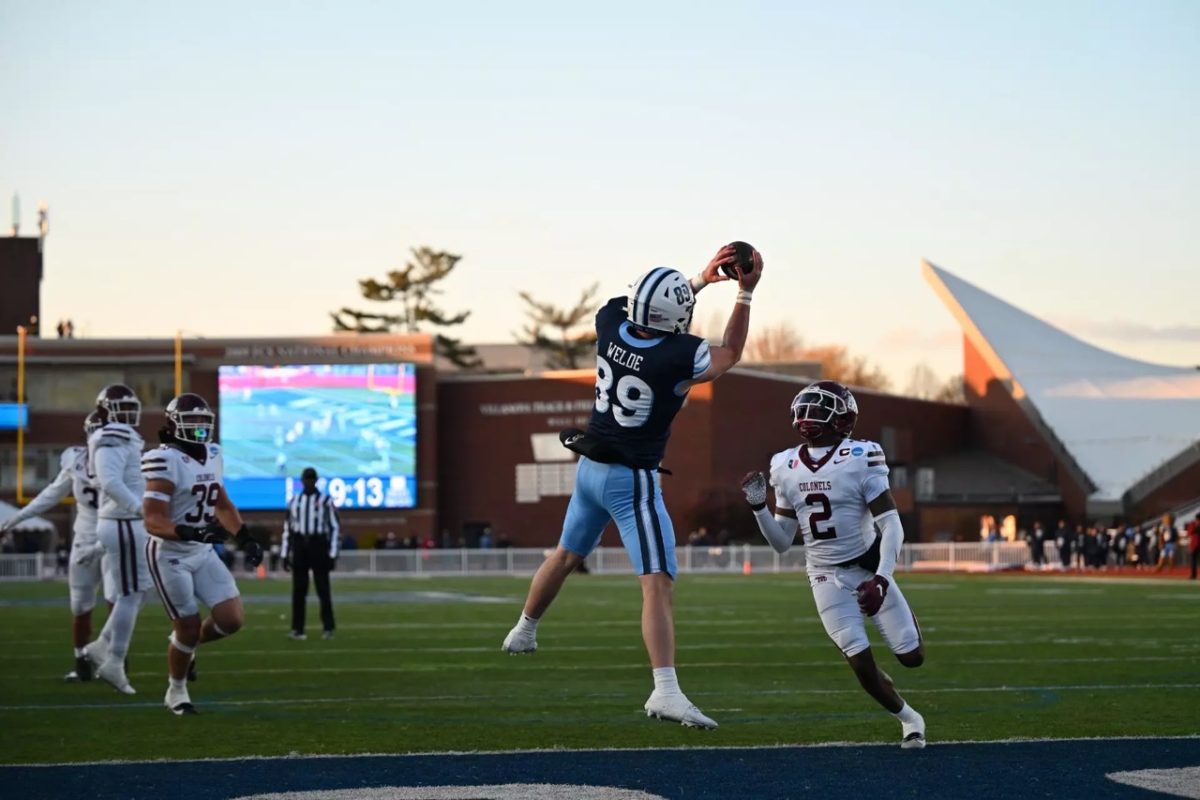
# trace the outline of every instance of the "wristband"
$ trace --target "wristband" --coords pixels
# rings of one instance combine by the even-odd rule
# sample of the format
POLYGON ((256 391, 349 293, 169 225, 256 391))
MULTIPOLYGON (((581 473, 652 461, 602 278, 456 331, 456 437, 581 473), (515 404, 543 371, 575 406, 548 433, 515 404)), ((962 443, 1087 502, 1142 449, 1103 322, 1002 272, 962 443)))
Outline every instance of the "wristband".
POLYGON ((749 306, 751 303, 753 291, 754 290, 740 289, 736 298, 735 303, 742 304, 749 306))
POLYGON ((688 281, 693 295, 697 294, 707 284, 703 273, 699 273, 688 281))

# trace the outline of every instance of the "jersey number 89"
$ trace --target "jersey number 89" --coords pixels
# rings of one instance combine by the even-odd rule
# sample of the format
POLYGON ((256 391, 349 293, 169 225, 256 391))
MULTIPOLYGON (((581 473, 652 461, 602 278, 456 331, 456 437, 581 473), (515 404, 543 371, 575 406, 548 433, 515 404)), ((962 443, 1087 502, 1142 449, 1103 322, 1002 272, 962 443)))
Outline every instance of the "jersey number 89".
POLYGON ((623 427, 634 428, 644 425, 650 416, 653 405, 653 391, 647 383, 636 375, 628 374, 616 381, 615 396, 610 399, 613 389, 614 378, 612 368, 604 357, 597 355, 597 371, 595 408, 600 414, 607 413, 611 407, 615 421, 623 427))

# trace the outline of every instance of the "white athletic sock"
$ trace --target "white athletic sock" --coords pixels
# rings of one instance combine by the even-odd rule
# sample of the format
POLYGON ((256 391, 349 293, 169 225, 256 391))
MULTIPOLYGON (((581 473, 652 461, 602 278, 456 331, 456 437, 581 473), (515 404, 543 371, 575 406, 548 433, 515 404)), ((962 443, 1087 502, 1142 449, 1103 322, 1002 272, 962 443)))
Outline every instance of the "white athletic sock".
POLYGON ((655 686, 655 690, 667 693, 677 693, 681 692, 677 679, 675 667, 663 667, 663 668, 652 669, 655 686))
POLYGON ((186 688, 186 678, 182 679, 176 679, 172 677, 169 677, 170 688, 176 690, 181 690, 186 688))
POLYGON ((84 648, 78 647, 74 647, 74 656, 77 658, 84 656, 84 648))
POLYGON ((111 627, 110 632, 110 657, 123 661, 128 651, 141 605, 141 593, 132 595, 122 596, 115 603, 110 616, 111 627))
POLYGON ((526 633, 531 634, 535 633, 539 620, 522 613, 517 624, 517 629, 522 633, 526 633))
POLYGON ((893 715, 903 724, 913 724, 921 719, 920 715, 905 702, 901 710, 893 715))

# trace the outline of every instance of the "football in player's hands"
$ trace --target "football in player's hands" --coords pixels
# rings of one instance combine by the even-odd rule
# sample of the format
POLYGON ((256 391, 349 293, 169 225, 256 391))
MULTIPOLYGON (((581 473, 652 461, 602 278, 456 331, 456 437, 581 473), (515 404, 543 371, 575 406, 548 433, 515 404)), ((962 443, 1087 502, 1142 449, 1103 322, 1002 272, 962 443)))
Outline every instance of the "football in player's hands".
POLYGON ((868 616, 873 616, 878 613, 884 602, 890 584, 886 578, 880 575, 876 575, 871 578, 859 584, 856 590, 857 601, 861 611, 868 616))
POLYGON ((750 274, 754 269, 753 259, 754 249, 752 245, 742 241, 735 241, 728 245, 734 248, 736 260, 722 264, 722 271, 731 279, 737 281, 739 276, 735 267, 741 268, 742 274, 750 274))

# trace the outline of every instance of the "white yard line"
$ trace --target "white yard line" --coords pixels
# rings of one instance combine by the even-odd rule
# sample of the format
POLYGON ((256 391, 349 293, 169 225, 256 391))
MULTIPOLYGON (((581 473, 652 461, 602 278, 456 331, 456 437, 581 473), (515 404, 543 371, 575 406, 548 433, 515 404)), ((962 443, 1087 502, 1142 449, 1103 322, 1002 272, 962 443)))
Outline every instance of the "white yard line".
MULTIPOLYGON (((235 707, 343 704, 347 705, 415 702, 422 703, 474 701, 478 700, 495 701, 496 695, 478 694, 455 694, 451 695, 394 695, 323 697, 300 697, 275 699, 211 700, 204 704, 213 707, 235 707)), ((1111 691, 1200 689, 1200 683, 1143 683, 1139 684, 1103 684, 965 687, 905 688, 905 694, 969 694, 1035 693, 1063 691, 1111 691)), ((106 709, 161 708, 161 701, 122 703, 0 705, 0 711, 76 711, 86 709, 106 709)), ((832 689, 801 689, 762 689, 754 691, 756 695, 788 696, 795 695, 826 695, 861 694, 860 688, 832 689)), ((593 693, 569 696, 574 700, 624 697, 624 693, 593 693)), ((725 696, 729 692, 689 692, 693 696, 725 696)))

